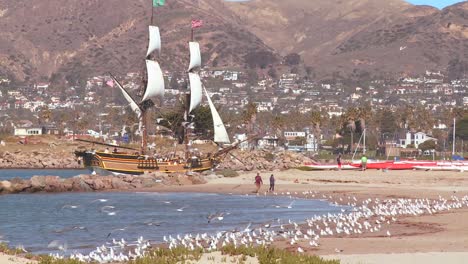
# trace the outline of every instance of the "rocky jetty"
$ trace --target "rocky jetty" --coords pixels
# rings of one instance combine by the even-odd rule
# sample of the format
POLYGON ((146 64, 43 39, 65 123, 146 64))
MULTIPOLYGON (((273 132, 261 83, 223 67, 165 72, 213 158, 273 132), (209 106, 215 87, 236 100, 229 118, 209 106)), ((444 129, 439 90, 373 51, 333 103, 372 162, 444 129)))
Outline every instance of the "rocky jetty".
POLYGON ((43 169, 51 169, 66 168, 70 169, 75 168, 80 168, 82 167, 78 162, 73 153, 48 151, 43 150, 27 152, 17 150, 19 151, 11 152, 5 151, 0 153, 0 168, 20 168, 43 169))
POLYGON ((89 175, 81 175, 70 178, 61 178, 57 176, 34 176, 30 179, 21 179, 17 178, 6 181, 0 181, 0 194, 23 193, 48 192, 89 192, 109 190, 133 190, 149 188, 166 185, 189 185, 206 183, 203 175, 195 173, 189 176, 182 174, 148 173, 148 174, 136 176, 130 175, 111 176, 89 175))
POLYGON ((237 150, 228 154, 218 168, 221 169, 229 169, 237 171, 267 170, 269 171, 278 170, 283 170, 302 166, 304 163, 313 161, 312 159, 301 154, 287 151, 270 151, 266 150, 244 151, 237 150))

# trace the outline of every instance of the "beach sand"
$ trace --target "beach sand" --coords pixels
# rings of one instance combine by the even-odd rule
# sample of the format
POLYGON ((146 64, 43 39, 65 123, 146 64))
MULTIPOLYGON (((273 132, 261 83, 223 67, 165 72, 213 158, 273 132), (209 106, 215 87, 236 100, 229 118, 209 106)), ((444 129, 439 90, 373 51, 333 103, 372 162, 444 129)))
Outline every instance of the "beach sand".
POLYGON ((33 263, 37 263, 37 261, 35 261, 27 259, 9 255, 6 255, 2 253, 0 253, 0 264, 20 264, 33 263))
MULTIPOLYGON (((468 208, 464 208, 431 215, 397 217, 397 221, 379 232, 341 237, 326 237, 320 239, 320 247, 314 249, 304 246, 305 253, 342 259, 344 263, 441 263, 436 260, 442 260, 446 263, 468 263, 468 208), (387 230, 391 232, 390 238, 386 234, 387 230), (337 249, 342 252, 336 254, 337 249)), ((276 191, 279 195, 288 193, 291 195, 301 197, 301 191, 319 191, 319 198, 325 196, 330 200, 338 202, 340 197, 344 200, 349 196, 355 196, 358 201, 370 198, 427 198, 438 199, 439 195, 448 199, 453 195, 460 197, 468 194, 468 173, 458 172, 410 171, 379 171, 375 170, 359 171, 312 171, 288 170, 287 171, 261 172, 264 183, 268 182, 268 177, 273 173, 276 179, 276 191)), ((253 171, 233 178, 220 178, 211 180, 205 185, 182 186, 168 186, 154 189, 150 191, 202 192, 252 194, 255 189, 253 181, 257 171, 253 171)), ((268 187, 265 183, 260 192, 264 196, 268 187)), ((277 246, 289 248, 286 243, 278 243, 277 246)))
MULTIPOLYGON (((313 249, 304 245, 305 254, 317 255, 332 259, 340 259, 346 263, 468 263, 468 208, 447 211, 431 215, 427 214, 419 216, 399 216, 396 221, 378 232, 336 237, 326 237, 320 238, 320 246, 313 249), (386 235, 387 230, 392 233, 390 237, 386 235)), ((440 196, 448 198, 454 195, 460 197, 468 194, 468 173, 454 172, 410 171, 379 171, 375 170, 359 171, 310 171, 289 170, 271 172, 259 171, 265 184, 261 189, 260 195, 273 195, 265 192, 268 188, 268 177, 273 173, 276 179, 276 192, 280 195, 291 195, 303 198, 302 191, 318 191, 318 198, 323 198, 340 203, 339 198, 345 200, 350 196, 355 196, 359 202, 368 198, 386 199, 391 198, 427 198, 436 199, 440 196)), ((139 191, 168 192, 201 192, 247 194, 254 195, 254 178, 257 171, 242 173, 238 177, 213 179, 202 185, 164 186, 139 191)), ((297 248, 280 241, 274 245, 294 251, 297 248)), ((4 262, 5 256, 0 257, 0 264, 13 262, 4 262)))

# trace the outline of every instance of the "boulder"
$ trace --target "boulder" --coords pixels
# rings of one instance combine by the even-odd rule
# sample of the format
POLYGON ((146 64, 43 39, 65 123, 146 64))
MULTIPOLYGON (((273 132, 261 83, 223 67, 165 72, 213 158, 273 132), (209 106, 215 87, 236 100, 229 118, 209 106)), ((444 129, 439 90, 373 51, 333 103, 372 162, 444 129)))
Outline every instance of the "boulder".
POLYGON ((41 176, 34 176, 30 178, 31 187, 33 190, 34 191, 42 191, 45 187, 46 186, 45 177, 41 176))
POLYGON ((12 184, 10 183, 12 182, 6 181, 0 181, 0 193, 6 193, 10 192, 12 184))
POLYGON ((113 177, 111 181, 112 187, 114 189, 118 189, 122 190, 125 189, 129 189, 130 185, 126 182, 119 178, 113 177))

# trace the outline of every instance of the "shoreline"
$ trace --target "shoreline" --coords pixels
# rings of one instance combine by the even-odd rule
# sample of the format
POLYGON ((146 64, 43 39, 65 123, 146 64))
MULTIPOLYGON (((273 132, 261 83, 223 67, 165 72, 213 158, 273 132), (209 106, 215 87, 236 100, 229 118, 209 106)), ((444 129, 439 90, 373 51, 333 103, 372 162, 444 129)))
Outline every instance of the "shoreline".
MULTIPOLYGON (((306 254, 343 258, 343 263, 376 263, 375 258, 383 260, 392 257, 397 259, 399 263, 410 263, 416 257, 418 263, 439 252, 446 263, 461 263, 456 261, 468 251, 468 223, 462 219, 468 219, 468 208, 464 207, 439 213, 414 216, 398 216, 396 222, 391 224, 383 230, 375 233, 354 234, 350 236, 336 236, 320 238, 320 246, 316 248, 303 247, 306 254), (393 234, 389 237, 383 233, 388 229, 393 234)), ((367 199, 396 199, 400 198, 415 199, 436 199, 440 196, 448 199, 452 196, 462 197, 468 194, 468 177, 463 173, 457 172, 383 171, 309 171, 288 170, 284 171, 260 172, 266 182, 271 173, 275 174, 277 195, 290 196, 301 198, 310 198, 302 192, 309 191, 317 192, 317 198, 346 205, 346 197, 356 197, 356 202, 361 203, 367 199)), ((205 184, 173 186, 160 186, 127 190, 106 190, 101 192, 195 192, 225 194, 254 195, 255 188, 253 179, 257 171, 239 173, 238 177, 209 179, 205 184)), ((292 251, 296 249, 283 241, 278 241, 274 246, 292 251)), ((265 195, 264 191, 269 187, 264 184, 259 195, 265 195)), ((267 193, 269 197, 275 194, 267 193)))

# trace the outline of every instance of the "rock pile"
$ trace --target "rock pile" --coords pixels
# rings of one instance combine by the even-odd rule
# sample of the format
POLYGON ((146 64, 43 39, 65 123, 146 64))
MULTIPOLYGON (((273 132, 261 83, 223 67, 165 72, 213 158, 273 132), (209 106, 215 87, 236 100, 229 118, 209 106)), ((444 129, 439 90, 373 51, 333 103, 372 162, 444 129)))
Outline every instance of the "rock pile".
POLYGON ((201 174, 195 173, 189 176, 182 174, 151 173, 137 176, 130 175, 110 176, 88 175, 81 175, 70 178, 61 178, 57 176, 34 176, 30 179, 22 179, 16 178, 9 181, 0 181, 0 194, 21 193, 48 192, 67 192, 71 191, 82 192, 87 192, 109 190, 129 190, 149 188, 165 185, 184 185, 201 184, 206 182, 204 178, 201 174))
POLYGON ((283 170, 302 166, 304 163, 313 161, 312 159, 298 153, 286 151, 269 151, 265 150, 243 151, 237 150, 228 154, 218 168, 223 169, 230 169, 238 171, 267 170, 271 171, 274 170, 283 170))
POLYGON ((82 167, 78 162, 73 153, 69 153, 63 152, 60 153, 43 151, 33 151, 31 152, 17 151, 13 153, 7 151, 3 152, 0 152, 0 168, 67 168, 80 168, 82 167))

